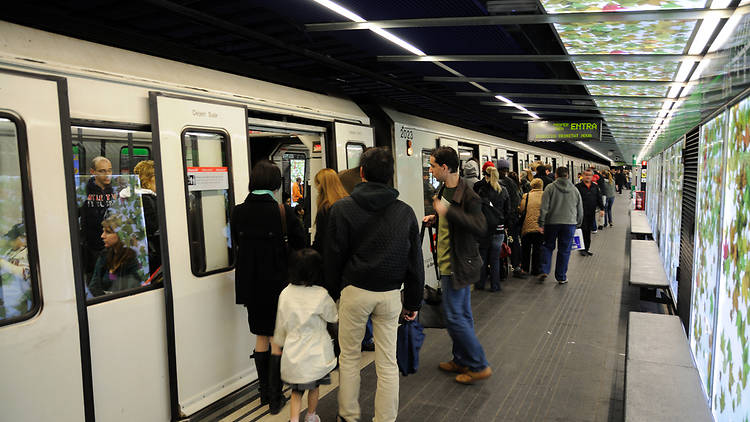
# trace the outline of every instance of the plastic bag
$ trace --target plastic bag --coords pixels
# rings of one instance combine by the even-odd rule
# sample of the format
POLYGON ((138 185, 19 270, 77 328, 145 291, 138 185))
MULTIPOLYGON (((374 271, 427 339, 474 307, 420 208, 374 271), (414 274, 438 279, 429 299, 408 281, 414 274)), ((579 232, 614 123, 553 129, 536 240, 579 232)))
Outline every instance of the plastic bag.
POLYGON ((578 228, 577 228, 574 235, 573 239, 571 243, 571 250, 585 250, 585 245, 583 237, 582 229, 578 228))

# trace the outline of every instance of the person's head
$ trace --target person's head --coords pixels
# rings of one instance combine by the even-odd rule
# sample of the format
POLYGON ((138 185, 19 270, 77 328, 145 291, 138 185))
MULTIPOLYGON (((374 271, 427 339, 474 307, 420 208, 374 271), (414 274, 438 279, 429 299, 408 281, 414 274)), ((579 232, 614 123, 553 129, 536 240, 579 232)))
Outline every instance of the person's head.
POLYGON ((106 186, 111 183, 112 167, 110 160, 102 156, 98 156, 91 159, 90 172, 94 177, 96 183, 101 186, 106 186))
POLYGON ((262 190, 277 191, 281 186, 281 173, 279 168, 274 163, 269 160, 263 159, 254 164, 250 177, 249 188, 250 191, 257 190, 262 190))
POLYGON ((613 177, 610 171, 606 170, 605 169, 602 173, 603 177, 609 182, 612 183, 613 181, 613 177))
POLYGON ((302 203, 298 203, 295 207, 294 209, 295 213, 299 216, 304 216, 305 213, 304 206, 302 203))
POLYGON ((299 185, 302 181, 303 180, 299 177, 298 178, 297 176, 296 181, 299 185))
POLYGON ((486 179, 489 175, 487 172, 487 169, 490 167, 494 168, 495 167, 493 163, 490 161, 486 161, 482 166, 482 172, 486 179))
POLYGON ((326 168, 319 171, 314 178, 314 183, 318 191, 318 203, 317 207, 318 211, 330 208, 338 200, 348 196, 348 194, 344 188, 337 174, 333 169, 326 168))
POLYGON ((531 170, 524 170, 522 177, 528 181, 529 182, 531 182, 534 178, 532 173, 531 170))
POLYGON ((545 174, 550 174, 552 172, 552 168, 551 164, 547 164, 544 166, 545 174))
POLYGON ((593 176, 593 172, 590 170, 585 170, 582 175, 582 181, 587 184, 589 184, 592 182, 593 176))
POLYGON ((445 182, 449 175, 457 172, 459 164, 458 154, 456 152, 453 148, 446 146, 442 146, 433 150, 430 157, 430 171, 437 180, 441 182, 445 182))
POLYGON ((361 154, 360 161, 360 175, 364 181, 386 184, 391 183, 394 172, 394 160, 393 155, 390 149, 385 147, 377 147, 368 149, 361 154))
POLYGON ((282 195, 282 202, 286 204, 291 206, 291 195, 287 192, 283 192, 282 195))
POLYGON ((488 182, 493 189, 498 192, 501 192, 502 189, 499 183, 499 173, 497 169, 493 166, 486 169, 487 179, 488 182))
POLYGON ((156 190, 155 181, 155 177, 154 160, 145 160, 140 162, 134 167, 134 171, 139 177, 140 183, 142 188, 148 189, 155 192, 156 190))
POLYGON ((543 182, 542 179, 536 178, 530 182, 531 189, 534 190, 542 190, 543 186, 543 182))
POLYGON ((520 184, 520 180, 518 175, 516 172, 512 171, 511 170, 508 174, 508 175, 516 184, 520 184))
POLYGON ((288 274, 289 282, 294 285, 304 286, 323 285, 323 260, 320 254, 312 248, 305 248, 293 252, 290 257, 289 262, 289 270, 288 274))
POLYGON ((567 178, 569 176, 568 169, 565 167, 558 167, 555 172, 555 175, 556 179, 565 178, 567 178))
POLYGON ((117 269, 125 262, 135 258, 135 252, 130 247, 130 240, 126 231, 121 229, 127 224, 123 220, 123 216, 110 210, 106 215, 102 223, 102 233, 101 238, 107 251, 106 260, 107 269, 113 270, 117 269))
POLYGON ((539 161, 534 161, 531 165, 531 170, 537 174, 544 174, 543 162, 539 161))

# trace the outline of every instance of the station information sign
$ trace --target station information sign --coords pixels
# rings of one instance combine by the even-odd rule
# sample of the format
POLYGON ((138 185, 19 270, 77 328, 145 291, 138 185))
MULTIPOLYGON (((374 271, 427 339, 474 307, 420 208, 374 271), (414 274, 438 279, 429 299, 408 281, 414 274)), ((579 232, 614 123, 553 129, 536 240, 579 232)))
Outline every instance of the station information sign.
POLYGON ((585 121, 530 121, 528 124, 528 142, 551 142, 568 141, 572 142, 579 141, 601 141, 602 120, 587 120, 585 121))

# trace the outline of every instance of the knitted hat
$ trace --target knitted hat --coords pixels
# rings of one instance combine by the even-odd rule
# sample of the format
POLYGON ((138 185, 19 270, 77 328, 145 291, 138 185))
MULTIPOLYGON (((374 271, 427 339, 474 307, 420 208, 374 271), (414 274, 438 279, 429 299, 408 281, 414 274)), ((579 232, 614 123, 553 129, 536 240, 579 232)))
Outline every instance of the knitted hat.
POLYGON ((490 162, 492 161, 488 161, 484 163, 482 167, 482 172, 484 172, 487 168, 488 167, 494 167, 494 163, 490 162))
POLYGON ((500 169, 504 168, 508 169, 510 168, 510 164, 507 160, 503 159, 499 159, 498 162, 497 168, 500 169))

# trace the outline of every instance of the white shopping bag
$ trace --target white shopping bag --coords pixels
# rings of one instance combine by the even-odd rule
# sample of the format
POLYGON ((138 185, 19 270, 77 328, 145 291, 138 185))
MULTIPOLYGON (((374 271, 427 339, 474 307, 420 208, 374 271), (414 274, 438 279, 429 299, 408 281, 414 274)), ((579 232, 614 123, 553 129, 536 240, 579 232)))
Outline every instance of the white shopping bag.
POLYGON ((577 228, 574 235, 573 240, 571 244, 571 250, 583 250, 586 248, 585 247, 582 230, 579 228, 577 228))

